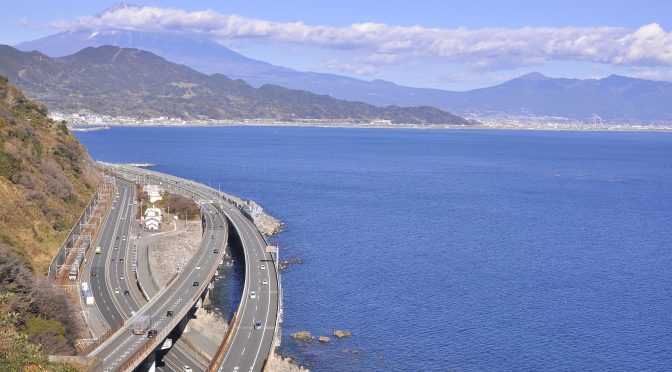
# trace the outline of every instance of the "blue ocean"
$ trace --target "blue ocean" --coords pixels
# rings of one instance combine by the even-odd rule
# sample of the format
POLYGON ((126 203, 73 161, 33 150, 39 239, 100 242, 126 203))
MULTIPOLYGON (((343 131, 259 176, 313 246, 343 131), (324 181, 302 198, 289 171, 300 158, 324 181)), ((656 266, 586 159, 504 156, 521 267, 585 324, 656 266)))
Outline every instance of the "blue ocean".
POLYGON ((270 239, 281 248, 280 258, 300 257, 304 263, 288 267, 282 274, 285 312, 281 351, 315 371, 517 371, 540 370, 596 371, 663 371, 672 369, 672 133, 368 129, 277 127, 220 127, 216 128, 121 128, 76 134, 96 160, 129 163, 156 163, 155 170, 192 179, 256 201, 285 224, 286 230, 270 239), (289 334, 301 330, 332 337, 329 344, 293 340, 289 334), (351 331, 353 336, 337 340, 330 333, 337 328, 351 331))

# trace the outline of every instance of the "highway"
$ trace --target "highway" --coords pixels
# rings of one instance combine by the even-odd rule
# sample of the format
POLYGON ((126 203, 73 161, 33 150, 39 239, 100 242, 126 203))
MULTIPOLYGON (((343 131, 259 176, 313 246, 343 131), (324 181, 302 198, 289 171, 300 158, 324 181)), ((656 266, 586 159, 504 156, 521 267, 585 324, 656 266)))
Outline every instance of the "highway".
POLYGON ((119 259, 125 257, 128 249, 128 236, 134 211, 133 204, 136 194, 135 187, 130 183, 117 180, 117 193, 114 198, 111 209, 105 221, 103 230, 96 244, 102 248, 101 254, 92 254, 90 269, 84 271, 82 281, 88 281, 94 296, 95 302, 104 320, 110 327, 126 319, 135 308, 131 303, 134 299, 130 299, 123 295, 124 291, 129 289, 126 280, 121 280, 120 277, 128 277, 125 270, 125 265, 119 263, 119 259), (114 293, 115 288, 119 288, 119 293, 114 293))
POLYGON ((114 169, 129 179, 136 179, 142 182, 148 178, 152 179, 154 183, 161 182, 165 188, 170 185, 174 188, 180 188, 183 194, 213 202, 229 219, 240 237, 244 249, 245 263, 245 281, 243 295, 236 315, 237 325, 232 331, 230 347, 218 370, 223 371, 261 371, 273 345, 279 308, 278 285, 276 269, 270 253, 266 253, 266 242, 252 222, 236 207, 225 200, 226 195, 204 185, 183 179, 155 172, 128 166, 111 165, 114 169), (255 322, 260 322, 260 328, 255 330, 255 322))
POLYGON ((206 287, 217 265, 221 260, 228 237, 228 231, 225 219, 213 206, 206 203, 201 206, 206 225, 202 244, 195 256, 181 271, 174 282, 151 300, 147 305, 139 309, 136 314, 129 319, 121 330, 93 351, 90 355, 100 357, 103 361, 103 370, 111 371, 121 367, 130 358, 147 343, 161 341, 165 338, 179 320, 192 308, 193 304, 206 287), (146 336, 132 336, 132 319, 140 315, 150 315, 152 319, 152 327, 158 331, 158 338, 149 340, 146 336), (175 313, 173 317, 167 317, 167 310, 171 310, 175 313))

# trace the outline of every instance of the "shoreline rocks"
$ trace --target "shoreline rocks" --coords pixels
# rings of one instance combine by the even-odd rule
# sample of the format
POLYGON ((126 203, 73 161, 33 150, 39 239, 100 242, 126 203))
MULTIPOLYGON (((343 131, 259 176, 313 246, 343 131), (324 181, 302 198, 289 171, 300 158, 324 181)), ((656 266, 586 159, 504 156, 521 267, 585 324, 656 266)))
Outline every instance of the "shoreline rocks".
POLYGON ((282 261, 278 263, 279 270, 283 270, 292 265, 299 265, 303 263, 302 259, 299 257, 293 257, 282 261))
POLYGON ((286 357, 278 354, 274 352, 269 361, 269 370, 276 372, 302 372, 308 371, 310 370, 298 364, 295 360, 290 357, 286 357))
POLYGON ((319 342, 324 343, 328 343, 330 340, 330 338, 326 336, 321 336, 318 338, 319 342))

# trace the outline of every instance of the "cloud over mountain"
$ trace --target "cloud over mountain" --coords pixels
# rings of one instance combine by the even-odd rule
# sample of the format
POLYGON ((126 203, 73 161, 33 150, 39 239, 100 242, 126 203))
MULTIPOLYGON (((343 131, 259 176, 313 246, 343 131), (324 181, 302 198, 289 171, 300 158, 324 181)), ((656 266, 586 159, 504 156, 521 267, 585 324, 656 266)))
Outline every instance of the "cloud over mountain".
POLYGON ((73 21, 57 21, 51 25, 63 29, 84 28, 98 30, 115 29, 198 35, 221 41, 243 40, 247 42, 296 44, 332 49, 358 50, 371 54, 366 64, 371 66, 409 58, 429 58, 466 64, 473 68, 494 70, 541 63, 552 60, 593 62, 625 66, 672 66, 672 34, 654 22, 635 29, 612 27, 512 28, 456 29, 396 26, 380 23, 358 23, 345 27, 334 27, 318 25, 308 25, 302 22, 277 22, 221 13, 211 10, 189 12, 180 9, 152 7, 117 6, 95 16, 80 17, 73 21))

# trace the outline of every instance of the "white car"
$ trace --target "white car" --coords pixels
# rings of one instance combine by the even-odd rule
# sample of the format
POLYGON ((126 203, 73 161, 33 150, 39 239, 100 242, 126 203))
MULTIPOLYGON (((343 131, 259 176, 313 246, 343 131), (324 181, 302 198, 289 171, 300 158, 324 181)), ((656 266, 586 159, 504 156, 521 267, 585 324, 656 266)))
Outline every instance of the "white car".
POLYGON ((266 266, 262 264, 260 268, 263 270, 267 269, 266 268, 266 266))
POLYGON ((186 365, 184 366, 183 367, 183 372, 192 372, 192 368, 190 366, 186 365))
POLYGON ((124 276, 120 276, 120 280, 124 280, 124 276))
POLYGON ((120 289, 119 288, 115 288, 115 292, 117 295, 120 291, 120 289))
POLYGON ((268 281, 265 279, 262 281, 262 285, 268 285, 268 281))
POLYGON ((249 296, 251 299, 255 299, 256 297, 256 293, 255 291, 251 291, 249 296))

